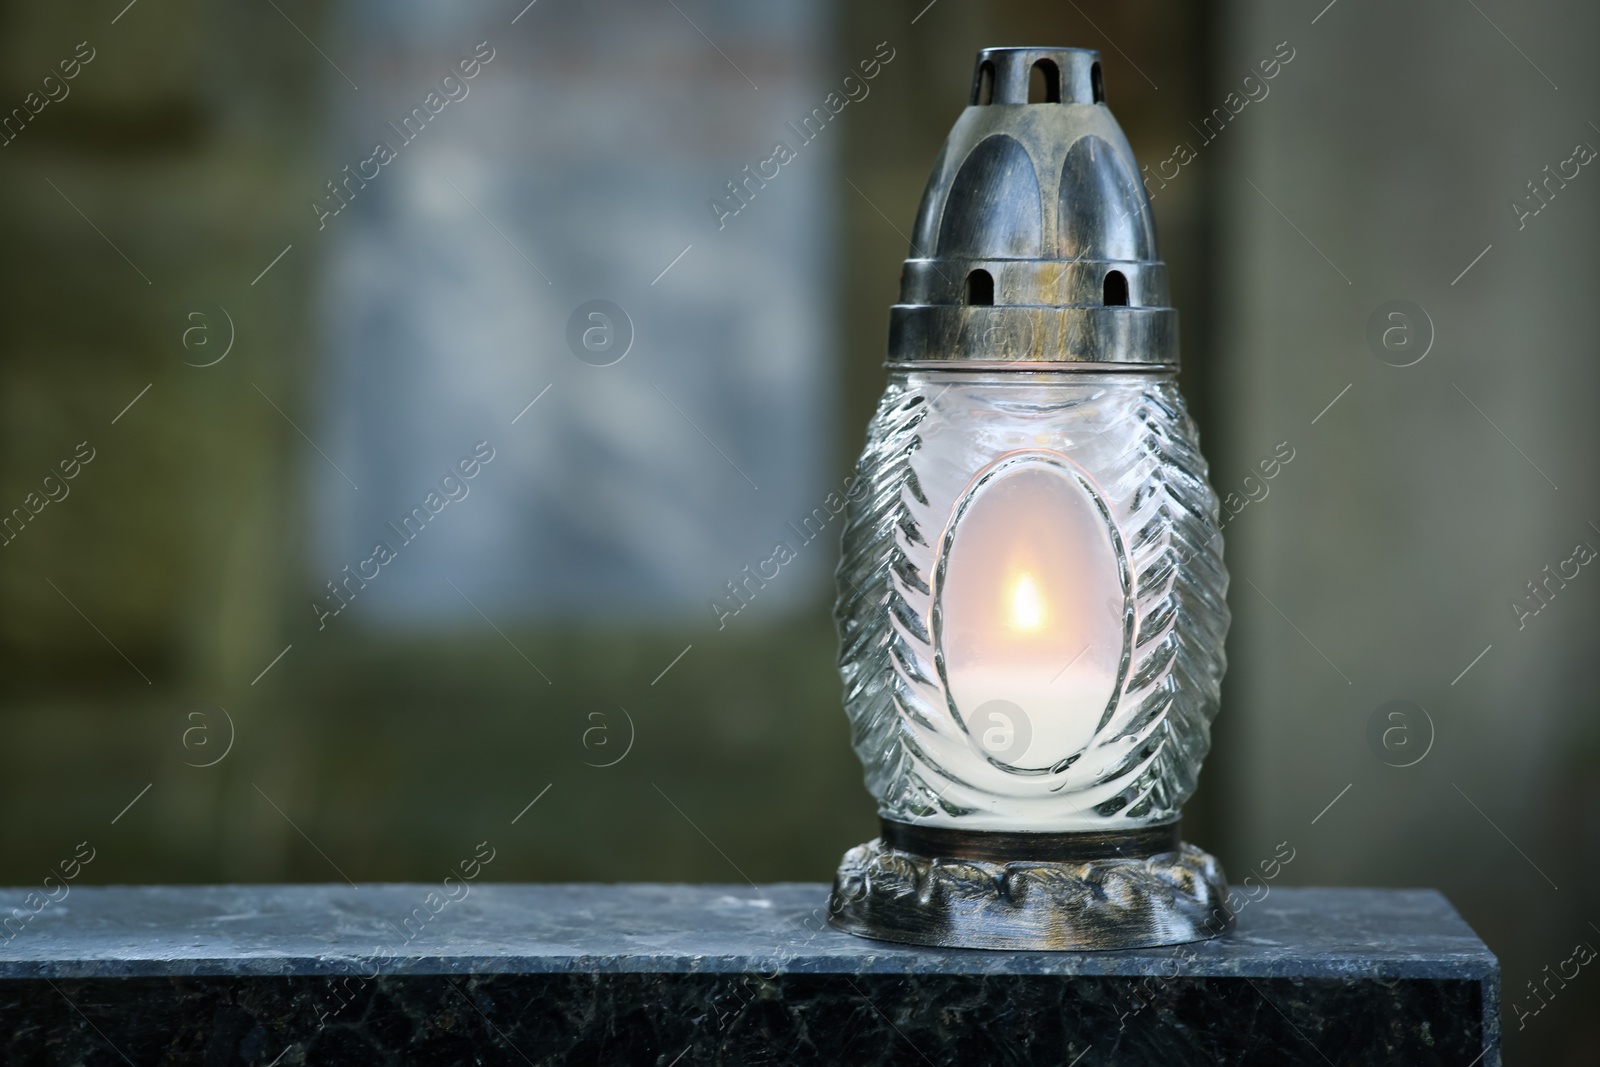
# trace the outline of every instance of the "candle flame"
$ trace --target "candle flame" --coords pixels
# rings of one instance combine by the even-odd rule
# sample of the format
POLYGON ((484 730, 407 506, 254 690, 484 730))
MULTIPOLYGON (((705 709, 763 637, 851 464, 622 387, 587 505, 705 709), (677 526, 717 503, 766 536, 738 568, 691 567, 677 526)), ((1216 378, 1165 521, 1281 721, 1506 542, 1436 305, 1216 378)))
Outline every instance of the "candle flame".
POLYGON ((1034 632, 1042 629, 1046 614, 1044 601, 1034 577, 1029 573, 1023 571, 1014 584, 1010 599, 1010 625, 1012 629, 1027 632, 1034 632))

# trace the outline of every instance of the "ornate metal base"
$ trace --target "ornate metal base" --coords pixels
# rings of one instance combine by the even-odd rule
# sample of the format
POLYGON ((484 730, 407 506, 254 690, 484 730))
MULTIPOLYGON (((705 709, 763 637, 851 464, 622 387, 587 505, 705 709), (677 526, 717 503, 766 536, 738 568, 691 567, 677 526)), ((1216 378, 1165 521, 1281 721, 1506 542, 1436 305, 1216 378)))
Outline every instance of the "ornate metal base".
POLYGON ((1226 906, 1227 884, 1220 866, 1211 855, 1178 840, 1176 823, 1126 833, 1022 834, 950 831, 884 821, 884 836, 847 851, 837 873, 830 904, 830 922, 838 928, 868 938, 932 946, 1021 950, 1096 950, 1163 946, 1210 939, 1232 927, 1233 915, 1226 906), (913 842, 921 851, 908 851, 904 846, 913 842))

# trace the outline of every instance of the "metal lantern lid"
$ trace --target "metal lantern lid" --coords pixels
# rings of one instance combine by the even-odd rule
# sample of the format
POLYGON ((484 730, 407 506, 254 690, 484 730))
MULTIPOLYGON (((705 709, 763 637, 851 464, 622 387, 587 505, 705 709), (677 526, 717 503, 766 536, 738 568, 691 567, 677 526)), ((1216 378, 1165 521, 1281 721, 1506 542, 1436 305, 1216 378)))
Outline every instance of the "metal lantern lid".
POLYGON ((1066 48, 988 48, 978 53, 970 104, 957 120, 936 162, 917 215, 898 303, 891 308, 889 363, 1116 364, 1171 368, 1179 363, 1177 311, 1170 307, 1166 269, 1158 256, 1153 220, 1130 145, 1105 103, 1098 51, 1066 48), (1042 79, 1045 102, 1029 104, 1030 79, 1042 79))

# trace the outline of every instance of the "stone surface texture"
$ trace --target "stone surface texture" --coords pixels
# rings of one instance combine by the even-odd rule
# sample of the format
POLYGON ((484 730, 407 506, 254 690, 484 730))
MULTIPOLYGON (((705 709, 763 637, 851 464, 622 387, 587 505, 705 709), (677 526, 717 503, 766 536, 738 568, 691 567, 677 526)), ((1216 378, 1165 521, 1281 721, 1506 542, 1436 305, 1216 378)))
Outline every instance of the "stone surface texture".
MULTIPOLYGON (((481 884, 446 904, 442 885, 85 887, 44 908, 0 949, 0 1062, 15 1064, 195 1064, 261 1067, 306 1064, 1079 1064, 1499 1064, 1499 964, 1443 897, 1429 890, 1277 889, 1239 911, 1236 929, 1216 940, 1175 948, 1092 953, 994 952, 907 947, 857 938, 826 926, 827 886, 808 884, 754 886, 481 884)), ((23 906, 24 891, 3 891, 0 914, 23 906)))

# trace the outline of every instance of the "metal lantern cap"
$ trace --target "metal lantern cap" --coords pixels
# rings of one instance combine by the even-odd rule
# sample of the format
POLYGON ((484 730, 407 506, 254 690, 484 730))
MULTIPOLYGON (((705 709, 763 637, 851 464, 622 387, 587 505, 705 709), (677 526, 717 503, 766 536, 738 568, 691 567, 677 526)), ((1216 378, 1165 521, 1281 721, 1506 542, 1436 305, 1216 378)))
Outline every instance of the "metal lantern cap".
POLYGON ((900 302, 892 307, 888 358, 891 365, 973 363, 1003 366, 1018 364, 1116 364, 1168 370, 1178 364, 1178 327, 1147 201, 1132 150, 1105 102, 1098 51, 1066 48, 988 48, 978 53, 969 105, 957 120, 936 162, 920 206, 902 276, 900 302))

